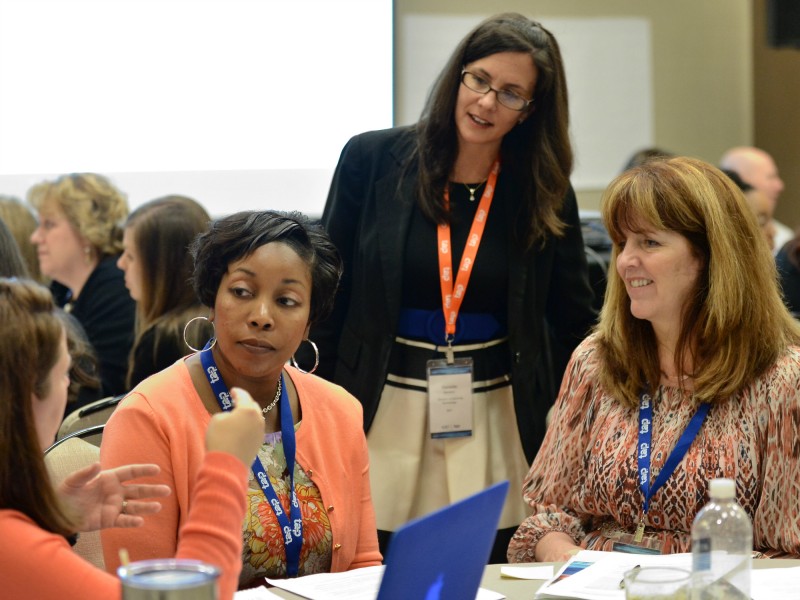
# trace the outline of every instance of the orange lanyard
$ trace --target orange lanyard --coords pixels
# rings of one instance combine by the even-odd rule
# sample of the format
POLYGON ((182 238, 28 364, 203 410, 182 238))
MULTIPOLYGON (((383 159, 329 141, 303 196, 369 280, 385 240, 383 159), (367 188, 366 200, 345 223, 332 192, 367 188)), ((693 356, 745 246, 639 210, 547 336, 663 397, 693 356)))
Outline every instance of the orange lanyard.
MULTIPOLYGON (((500 163, 497 159, 493 165, 472 224, 455 281, 455 288, 453 284, 451 244, 451 230, 449 222, 438 226, 437 230, 440 279, 443 309, 445 320, 445 338, 448 344, 447 362, 452 362, 452 343, 456 329, 456 321, 464 297, 481 240, 494 194, 497 177, 500 169, 500 163)), ((445 208, 449 208, 449 191, 446 187, 444 198, 445 208)))

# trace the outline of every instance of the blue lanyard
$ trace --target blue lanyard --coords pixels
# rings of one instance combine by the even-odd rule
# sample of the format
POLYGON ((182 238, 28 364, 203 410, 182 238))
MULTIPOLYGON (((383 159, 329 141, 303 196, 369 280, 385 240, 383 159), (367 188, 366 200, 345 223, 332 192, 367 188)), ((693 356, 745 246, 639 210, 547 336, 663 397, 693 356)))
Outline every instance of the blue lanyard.
MULTIPOLYGON (((283 531, 288 577, 296 577, 298 573, 303 537, 302 516, 294 485, 294 474, 296 447, 293 417, 286 387, 281 373, 282 390, 280 398, 281 434, 290 481, 291 499, 290 513, 291 523, 283 508, 259 458, 254 459, 252 470, 283 531)), ((201 362, 205 373, 220 406, 223 411, 232 410, 232 404, 228 388, 220 376, 209 345, 208 343, 200 354, 201 362)))
MULTIPOLYGON (((640 427, 638 437, 638 462, 639 484, 644 497, 643 504, 643 515, 647 513, 650 501, 655 492, 667 481, 683 458, 700 430, 710 408, 710 403, 701 403, 669 456, 655 481, 650 485, 650 459, 652 428, 652 400, 649 394, 643 391, 640 395, 639 412, 640 427)), ((640 527, 643 532, 643 522, 640 522, 640 527)))

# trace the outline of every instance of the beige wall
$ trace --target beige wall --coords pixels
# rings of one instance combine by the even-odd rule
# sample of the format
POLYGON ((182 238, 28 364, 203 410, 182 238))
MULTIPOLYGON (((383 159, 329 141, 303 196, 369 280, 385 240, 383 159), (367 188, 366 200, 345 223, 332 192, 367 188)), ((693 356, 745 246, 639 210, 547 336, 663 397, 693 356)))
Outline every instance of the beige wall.
POLYGON ((787 48, 775 49, 768 46, 766 40, 766 0, 755 0, 754 5, 753 23, 754 55, 754 76, 755 144, 772 154, 786 186, 776 209, 776 217, 793 228, 800 226, 800 49, 787 48))
MULTIPOLYGON (((491 4, 481 0, 395 0, 396 28, 403 27, 403 17, 416 14, 489 15, 503 11, 516 11, 541 21, 546 27, 548 18, 567 17, 637 17, 650 19, 652 39, 655 145, 676 153, 695 156, 715 163, 729 146, 753 143, 752 58, 752 0, 516 0, 507 0, 491 4)), ((579 205, 586 209, 597 209, 602 191, 598 189, 579 192, 579 205)))

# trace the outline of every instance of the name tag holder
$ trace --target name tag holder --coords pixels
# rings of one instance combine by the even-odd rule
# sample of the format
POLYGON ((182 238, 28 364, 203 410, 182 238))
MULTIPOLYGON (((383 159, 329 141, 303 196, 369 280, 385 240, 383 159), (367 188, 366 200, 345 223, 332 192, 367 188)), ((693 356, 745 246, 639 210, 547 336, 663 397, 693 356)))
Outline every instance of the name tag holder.
MULTIPOLYGON (((473 358, 466 357, 455 359, 452 345, 455 335, 457 318, 469 281, 493 199, 500 164, 499 160, 494 160, 484 191, 472 223, 458 270, 453 273, 453 258, 451 252, 451 231, 449 222, 440 224, 437 229, 438 260, 443 313, 445 318, 445 337, 448 345, 444 358, 427 361, 427 381, 430 436, 435 439, 472 436, 473 426, 473 402, 472 387, 474 375, 473 358)), ((449 191, 445 187, 444 206, 449 207, 449 191)))
POLYGON ((473 359, 468 357, 453 359, 436 359, 427 361, 427 376, 429 429, 431 438, 436 439, 472 436, 473 426, 473 403, 472 388, 474 372, 473 359))

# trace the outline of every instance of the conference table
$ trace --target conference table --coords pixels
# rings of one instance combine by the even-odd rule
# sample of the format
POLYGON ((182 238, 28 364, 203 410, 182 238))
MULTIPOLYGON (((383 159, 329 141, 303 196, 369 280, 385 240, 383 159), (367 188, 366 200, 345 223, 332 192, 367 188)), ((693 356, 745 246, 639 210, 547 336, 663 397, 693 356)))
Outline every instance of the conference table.
MULTIPOLYGON (((504 578, 500 573, 502 567, 507 565, 494 564, 486 567, 482 578, 481 587, 501 593, 509 600, 532 600, 535 593, 544 582, 540 580, 524 580, 504 578)), ((760 559, 752 561, 755 569, 764 568, 800 567, 800 559, 760 559)), ((270 588, 270 592, 287 599, 294 600, 300 599, 301 596, 276 588, 270 588)), ((555 566, 555 572, 564 563, 535 563, 536 566, 551 564, 555 566)), ((525 566, 516 563, 515 567, 525 566)))

